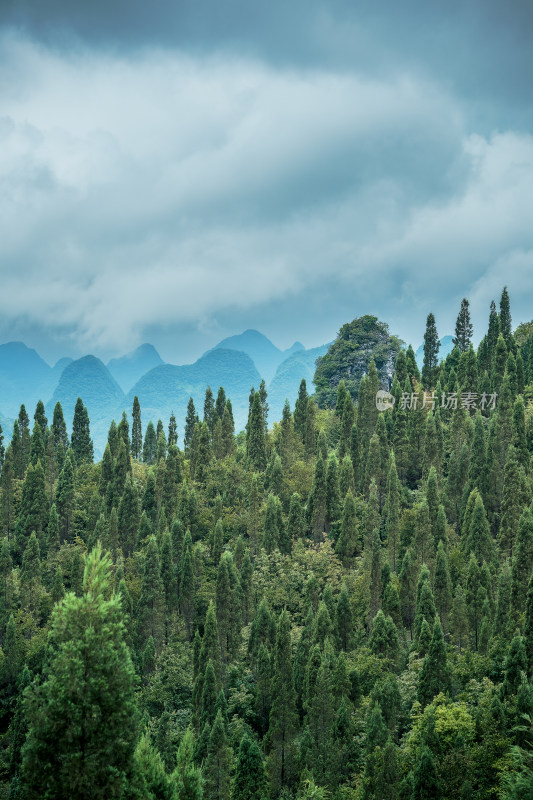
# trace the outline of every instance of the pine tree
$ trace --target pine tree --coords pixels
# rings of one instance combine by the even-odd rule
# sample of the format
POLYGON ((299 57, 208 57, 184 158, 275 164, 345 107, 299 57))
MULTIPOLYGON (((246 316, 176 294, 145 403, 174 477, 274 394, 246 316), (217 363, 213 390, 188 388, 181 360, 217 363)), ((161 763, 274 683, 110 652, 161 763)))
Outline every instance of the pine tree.
POLYGON ((506 286, 505 285, 500 300, 500 308, 499 319, 501 332, 506 343, 508 343, 512 335, 512 324, 510 308, 510 301, 506 286))
POLYGON ((189 727, 183 735, 179 745, 176 761, 176 767, 172 774, 172 778, 175 788, 176 800, 202 800, 203 792, 203 776, 200 768, 195 766, 193 757, 194 749, 194 739, 192 731, 189 727))
POLYGON ((185 452, 188 453, 192 444, 194 427, 199 421, 199 419, 195 409, 193 398, 190 396, 187 407, 187 414, 185 423, 184 444, 185 452))
POLYGON ((349 651, 352 645, 355 627, 348 591, 345 583, 343 582, 337 603, 335 619, 335 625, 337 640, 340 647, 343 651, 349 651))
POLYGON ((61 469, 63 463, 63 459, 69 444, 67 430, 63 414, 62 406, 58 400, 54 408, 52 424, 50 431, 54 446, 54 453, 58 468, 61 469))
POLYGON ((246 446, 247 456, 254 470, 263 471, 266 467, 265 434, 265 425, 260 395, 257 391, 254 395, 252 405, 248 426, 246 442, 246 446))
POLYGON ((393 570, 396 571, 398 555, 399 539, 400 492, 401 488, 396 467, 395 453, 391 450, 387 483, 386 499, 384 509, 386 539, 393 570))
POLYGON ((305 379, 302 379, 300 384, 298 396, 295 404, 294 417, 294 432, 304 441, 307 426, 308 397, 305 379))
POLYGON ((448 628, 448 621, 452 603, 452 584, 450 575, 447 555, 442 541, 439 541, 436 558, 434 582, 434 593, 436 610, 442 621, 446 631, 448 628))
POLYGON ((69 593, 54 611, 43 683, 30 688, 25 698, 25 709, 30 729, 22 754, 21 785, 28 800, 45 796, 70 799, 119 797, 132 769, 137 726, 137 714, 134 697, 134 674, 128 649, 124 642, 124 631, 118 595, 109 595, 111 561, 97 548, 86 557, 83 594, 79 599, 69 593))
POLYGON ((440 346, 434 316, 431 312, 427 317, 426 326, 426 330, 424 336, 424 359, 422 373, 422 383, 425 389, 434 388, 437 380, 438 366, 438 353, 440 346))
POLYGON ((230 796, 230 775, 232 752, 228 744, 222 715, 219 709, 213 723, 209 737, 207 749, 207 755, 203 770, 207 795, 212 800, 227 800, 230 796))
POLYGON ((418 752, 413 775, 412 784, 412 792, 410 800, 439 800, 443 797, 437 775, 434 760, 431 750, 424 744, 418 752))
POLYGON ((159 555, 156 538, 151 536, 146 551, 142 578, 141 591, 139 599, 138 617, 139 623, 139 641, 143 647, 150 636, 154 639, 156 649, 158 651, 163 639, 164 607, 164 589, 161 579, 159 555))
POLYGON ((240 742, 232 791, 232 800, 262 800, 266 793, 266 779, 261 751, 256 742, 250 739, 249 735, 245 732, 242 737, 240 742))
POLYGON ((446 649, 442 629, 439 618, 436 617, 433 629, 433 633, 428 653, 425 658, 419 679, 418 692, 418 700, 424 706, 430 703, 435 695, 441 692, 445 693, 449 693, 451 686, 450 671, 447 664, 446 649))
POLYGON ((469 629, 467 608, 465 596, 462 586, 459 583, 456 588, 452 605, 451 618, 451 629, 453 633, 453 638, 455 643, 458 647, 461 653, 463 646, 467 644, 467 640, 469 629))
POLYGON ((204 409, 203 422, 207 424, 211 436, 212 436, 216 420, 216 415, 213 394, 210 386, 207 386, 204 399, 204 409))
POLYGON ((66 455, 61 473, 60 473, 55 496, 55 502, 60 522, 60 537, 62 541, 68 541, 72 535, 73 529, 74 491, 74 471, 70 453, 70 449, 66 455))
POLYGON ((317 543, 322 539, 325 524, 326 502, 327 495, 326 476, 326 469, 324 459, 320 455, 316 461, 313 485, 308 503, 309 520, 314 542, 317 543))
POLYGON ((278 793, 283 787, 291 787, 295 777, 295 739, 298 723, 296 708, 296 697, 294 687, 291 660, 290 623, 288 613, 284 610, 280 615, 277 626, 274 654, 272 691, 272 705, 268 738, 269 755, 268 762, 271 790, 278 793))
POLYGON ((495 556, 495 550, 482 498, 477 493, 475 500, 465 545, 465 550, 466 554, 474 554, 479 564, 484 560, 491 564, 494 560, 495 556))
POLYGON ((359 552, 359 541, 358 524, 354 499, 351 491, 349 491, 345 499, 340 534, 335 547, 336 552, 343 561, 346 562, 359 552))
POLYGON ((516 614, 520 614, 524 607, 527 594, 528 581, 533 571, 533 514, 530 508, 526 507, 521 515, 519 523, 515 549, 515 554, 512 564, 512 576, 511 605, 516 614))
POLYGON ((143 446, 142 443, 142 435, 141 412, 140 404, 137 396, 134 397, 132 412, 132 424, 131 451, 132 457, 136 460, 140 460, 142 453, 143 446))
POLYGON ((155 463, 157 443, 156 432, 152 421, 149 421, 146 429, 142 453, 143 462, 148 465, 152 465, 155 463))
POLYGON ((473 327, 470 319, 469 302, 467 299, 463 298, 455 327, 455 337, 453 340, 453 344, 459 348, 461 353, 468 351, 470 347, 473 331, 473 327))
POLYGON ((136 488, 129 474, 128 474, 125 481, 124 490, 118 506, 118 522, 123 552, 126 557, 130 556, 136 548, 140 517, 140 513, 138 497, 136 488))
POLYGON ((93 444, 90 434, 90 424, 87 410, 79 396, 74 411, 73 426, 71 438, 71 447, 77 463, 87 462, 92 463, 94 458, 93 444))

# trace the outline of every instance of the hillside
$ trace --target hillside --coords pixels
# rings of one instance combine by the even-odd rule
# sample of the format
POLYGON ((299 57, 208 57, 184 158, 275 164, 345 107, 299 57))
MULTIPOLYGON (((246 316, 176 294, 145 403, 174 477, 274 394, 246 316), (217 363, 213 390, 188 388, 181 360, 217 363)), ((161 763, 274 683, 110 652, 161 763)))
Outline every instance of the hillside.
POLYGON ((127 395, 124 403, 128 410, 132 407, 134 397, 138 395, 141 406, 144 425, 150 420, 156 423, 159 418, 167 420, 173 411, 175 415, 182 435, 189 396, 193 397, 197 410, 201 415, 206 386, 210 385, 216 397, 219 386, 223 386, 232 401, 236 427, 238 431, 246 425, 250 390, 252 386, 259 387, 261 377, 250 357, 242 352, 217 348, 208 352, 191 365, 178 366, 165 364, 154 368, 140 379, 127 395))
POLYGON ((128 354, 118 358, 113 358, 108 362, 107 367, 113 377, 126 394, 142 376, 155 367, 164 363, 156 349, 150 344, 143 344, 128 354))
POLYGON ((295 342, 289 350, 283 351, 276 347, 268 338, 258 331, 249 329, 241 334, 228 337, 216 345, 214 349, 221 349, 241 351, 250 356, 261 376, 268 384, 273 378, 277 368, 283 360, 298 350, 304 349, 300 342, 295 342))
POLYGON ((392 383, 395 358, 402 345, 401 340, 389 334, 388 326, 373 316, 366 315, 342 326, 336 339, 330 346, 326 354, 320 358, 315 371, 316 401, 320 407, 331 407, 335 405, 338 385, 342 378, 353 398, 357 397, 360 380, 367 371, 370 359, 373 358, 377 368, 380 387, 388 390, 392 383))
POLYGON ((16 417, 22 402, 30 409, 34 408, 36 403, 40 399, 45 400, 53 390, 56 377, 54 371, 39 355, 34 349, 30 349, 23 342, 10 342, 0 346, 0 408, 7 417, 16 417))
POLYGON ((54 405, 59 401, 62 406, 67 426, 70 430, 77 397, 81 397, 88 411, 91 424, 91 434, 94 443, 96 457, 101 457, 109 425, 112 418, 117 415, 117 409, 123 409, 124 394, 119 386, 101 360, 91 355, 89 355, 70 363, 63 371, 58 384, 46 407, 48 418, 52 420, 54 405))
POLYGON ((285 359, 278 367, 274 377, 268 388, 270 413, 271 420, 280 419, 286 398, 293 409, 298 393, 301 380, 305 378, 309 393, 314 391, 313 382, 316 366, 316 360, 327 352, 329 345, 324 345, 319 347, 307 350, 302 348, 285 359))

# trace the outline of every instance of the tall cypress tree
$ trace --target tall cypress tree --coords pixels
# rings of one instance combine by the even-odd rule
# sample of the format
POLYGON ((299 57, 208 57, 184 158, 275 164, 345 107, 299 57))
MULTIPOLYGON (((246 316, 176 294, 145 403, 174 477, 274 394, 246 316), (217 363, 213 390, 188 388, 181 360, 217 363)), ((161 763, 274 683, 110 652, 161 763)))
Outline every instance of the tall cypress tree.
POLYGON ((425 389, 435 388, 438 370, 438 354, 440 346, 434 316, 431 312, 427 318, 424 339, 424 357, 422 373, 422 382, 425 389))
POLYGON ((274 656, 272 691, 272 706, 268 735, 268 769, 272 792, 279 792, 282 788, 291 786, 295 778, 295 739, 298 723, 291 659, 290 622, 287 611, 283 610, 280 615, 277 626, 274 656))
POLYGON ((266 780, 262 756, 260 749, 256 742, 250 739, 249 735, 245 731, 240 742, 232 791, 232 800, 262 800, 266 793, 266 780))
POLYGON ((305 379, 302 379, 300 384, 298 396, 295 404, 294 417, 294 431, 303 441, 305 435, 307 424, 308 397, 305 379))
POLYGON ((253 468, 258 471, 263 471, 266 467, 265 432, 265 425, 261 400, 259 393, 255 391, 253 399, 248 426, 246 441, 246 448, 247 456, 253 468))
POLYGON ((473 327, 470 320, 469 301, 465 298, 463 298, 458 316, 456 321, 455 330, 455 337, 453 340, 453 344, 458 347, 461 353, 468 351, 471 343, 473 332, 473 327))
POLYGON ((185 424, 184 443, 184 447, 186 454, 189 451, 193 440, 194 427, 199 421, 195 408, 194 402, 192 397, 190 396, 187 407, 187 414, 185 424))
POLYGON ((230 796, 230 776, 232 753, 231 749, 228 745, 224 722, 220 709, 216 715, 209 737, 207 749, 207 756, 204 763, 203 772, 207 796, 212 800, 227 800, 230 796))
POLYGON ((72 534, 73 528, 74 493, 75 489, 74 484, 74 472, 70 449, 66 455, 56 488, 55 501, 60 522, 60 537, 62 541, 68 541, 72 534))
POLYGON ((439 618, 436 617, 433 629, 433 633, 428 653, 425 658, 419 679, 418 692, 418 698, 420 703, 424 706, 430 703, 435 695, 441 692, 448 693, 451 687, 451 682, 450 671, 447 664, 446 649, 442 629, 439 618))
POLYGON ((510 301, 506 285, 502 292, 500 300, 500 310, 499 317, 501 333, 507 344, 508 344, 512 334, 512 323, 510 307, 510 301))
POLYGON ((155 428, 151 420, 150 422, 149 420, 145 433, 142 455, 144 464, 152 465, 155 464, 157 443, 155 428))
POLYGON ((93 444, 90 434, 90 424, 87 410, 83 403, 81 398, 78 397, 74 412, 73 425, 71 439, 71 447, 77 463, 87 462, 92 463, 94 456, 93 444))
POLYGON ((134 459, 140 460, 142 453, 142 435, 141 410, 139 400, 137 396, 135 396, 133 401, 132 414, 132 425, 131 448, 131 453, 134 459))
POLYGON ((85 800, 89 797, 100 800, 121 796, 124 785, 131 775, 137 731, 137 714, 134 696, 134 673, 128 649, 124 641, 124 627, 121 617, 120 600, 116 594, 109 595, 111 561, 98 547, 87 556, 82 596, 67 595, 54 611, 42 684, 31 687, 26 696, 25 708, 30 730, 22 754, 21 784, 27 800, 44 796, 85 800))

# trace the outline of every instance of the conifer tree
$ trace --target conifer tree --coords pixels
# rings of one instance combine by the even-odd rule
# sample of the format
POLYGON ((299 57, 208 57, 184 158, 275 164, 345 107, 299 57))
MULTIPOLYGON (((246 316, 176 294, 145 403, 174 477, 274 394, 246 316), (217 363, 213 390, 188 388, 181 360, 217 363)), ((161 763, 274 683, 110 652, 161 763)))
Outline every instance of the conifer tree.
POLYGON ((230 775, 232 752, 228 744, 223 718, 219 709, 213 723, 209 737, 207 749, 207 755, 204 765, 203 772, 207 796, 212 800, 227 800, 230 796, 230 775))
POLYGON ((346 562, 359 552, 359 541, 358 524, 354 499, 351 491, 349 491, 345 499, 340 534, 335 547, 336 552, 343 561, 346 562))
POLYGON ((176 760, 176 767, 172 774, 172 781, 175 787, 176 800, 202 800, 203 792, 203 778, 201 769, 194 764, 194 739, 192 731, 189 727, 184 733, 179 745, 176 760))
POLYGON ((298 397, 295 404, 294 417, 294 431, 303 441, 307 427, 308 396, 305 379, 302 379, 299 389, 298 397))
POLYGON ((156 432, 152 421, 149 421, 146 429, 142 453, 143 462, 148 465, 153 465, 155 462, 157 445, 156 432))
POLYGON ((263 412, 260 395, 257 391, 254 395, 250 415, 247 432, 246 445, 247 456, 254 470, 259 471, 263 471, 266 467, 265 432, 263 412))
POLYGON ((418 752, 413 775, 411 800, 439 800, 443 797, 437 775, 434 760, 431 750, 424 744, 418 752))
POLYGON ((192 444, 194 427, 199 421, 199 419, 195 409, 193 398, 190 396, 187 407, 187 414, 185 423, 184 444, 185 453, 188 453, 192 444))
POLYGON ((453 340, 453 344, 458 347, 461 353, 468 351, 470 347, 473 331, 473 327, 470 319, 469 302, 467 299, 463 298, 458 316, 456 321, 455 330, 455 337, 453 340))
POLYGON ((157 652, 162 642, 164 623, 164 589, 161 578, 159 553, 156 539, 153 535, 148 542, 143 569, 141 589, 138 612, 139 626, 139 639, 142 647, 144 646, 149 637, 153 637, 157 652))
POLYGON ((131 454, 135 460, 140 460, 142 453, 143 446, 142 443, 142 435, 141 412, 140 404, 137 396, 134 397, 132 412, 132 425, 131 448, 131 454))
POLYGON ((458 647, 461 653, 463 646, 467 644, 467 639, 469 630, 467 608, 465 594, 461 584, 457 584, 452 605, 451 618, 451 629, 453 632, 453 637, 454 641, 458 647))
POLYGON ((70 449, 66 455, 64 462, 63 467, 59 476, 55 497, 55 502, 60 522, 60 537, 62 541, 69 541, 73 530, 73 523, 72 519, 74 507, 74 471, 70 453, 70 449))
POLYGON ((501 333, 506 343, 508 343, 512 335, 512 324, 510 308, 510 301, 506 286, 505 285, 500 300, 500 307, 499 320, 501 333))
POLYGON ((526 507, 523 512, 520 518, 515 549, 515 553, 512 564, 511 604, 512 608, 516 614, 520 614, 524 607, 527 594, 528 581, 533 571, 533 514, 530 507, 526 507))
POLYGON ((439 618, 436 617, 434 624, 432 637, 428 652, 425 658, 419 679, 418 692, 418 698, 420 703, 424 706, 431 702, 434 696, 440 693, 449 693, 451 686, 450 671, 447 664, 446 649, 442 629, 439 618))
POLYGON ((339 467, 336 455, 333 452, 329 457, 327 465, 326 482, 325 526, 326 532, 330 532, 333 524, 340 518, 342 509, 340 499, 339 476, 339 467))
POLYGON ((137 490, 129 474, 128 473, 124 486, 124 490, 118 506, 118 524, 120 533, 122 549, 126 557, 130 556, 136 548, 137 542, 137 536, 139 527, 140 513, 137 490))
POLYGON ((336 607, 335 624, 337 640, 340 647, 343 651, 349 651, 353 642, 354 630, 354 621, 348 591, 345 583, 343 582, 336 607))
POLYGON ((422 373, 422 383, 425 389, 434 388, 437 380, 438 366, 438 353, 440 346, 434 316, 431 312, 427 318, 424 339, 424 359, 422 373))
POLYGON ((298 724, 296 708, 296 697, 294 687, 291 660, 290 623, 288 613, 284 610, 280 615, 277 626, 274 654, 272 693, 272 705, 269 730, 267 735, 269 752, 268 763, 271 790, 278 793, 282 788, 291 786, 295 777, 295 738, 298 724))
POLYGON ((22 754, 21 785, 28 800, 45 796, 78 799, 119 797, 132 772, 137 725, 137 714, 134 696, 134 675, 129 652, 124 642, 124 627, 121 619, 120 600, 116 594, 109 595, 110 559, 97 547, 86 558, 83 593, 79 598, 69 593, 54 611, 42 685, 33 685, 26 695, 25 708, 30 730, 22 754), (83 669, 75 669, 76 664, 83 664, 83 669))
POLYGON ((250 739, 249 735, 245 732, 242 737, 240 742, 232 790, 232 800, 262 800, 266 792, 266 779, 261 752, 256 742, 250 739))
POLYGON ((436 610, 443 623, 445 630, 448 631, 448 621, 452 603, 452 585, 450 575, 447 555, 442 541, 439 541, 436 559, 434 581, 434 593, 436 610))
POLYGON ((235 442, 234 438, 235 432, 235 427, 231 401, 228 397, 225 403, 222 419, 221 432, 223 452, 225 456, 231 455, 235 449, 235 442))
POLYGON ((204 399, 204 409, 203 422, 207 425, 210 435, 212 436, 216 420, 216 415, 213 394, 210 386, 207 386, 204 399))
POLYGON ((87 462, 92 463, 94 458, 93 444, 90 434, 90 424, 87 410, 79 396, 74 411, 73 425, 71 439, 71 447, 77 463, 87 462))
POLYGON ((493 562, 495 555, 494 546, 483 502, 481 495, 477 494, 475 498, 474 506, 472 512, 467 538, 465 544, 465 552, 468 554, 473 553, 480 565, 484 559, 489 563, 493 562))

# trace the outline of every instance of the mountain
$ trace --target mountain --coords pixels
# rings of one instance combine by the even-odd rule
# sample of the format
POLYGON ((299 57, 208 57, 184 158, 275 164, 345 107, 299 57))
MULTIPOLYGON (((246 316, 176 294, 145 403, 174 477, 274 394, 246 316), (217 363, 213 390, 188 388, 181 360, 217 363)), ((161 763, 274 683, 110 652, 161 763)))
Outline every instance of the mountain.
POLYGON ((57 401, 61 403, 69 434, 71 430, 74 409, 77 399, 81 397, 88 411, 91 427, 91 433, 95 447, 95 457, 100 458, 104 448, 109 425, 113 417, 119 418, 123 407, 127 408, 124 404, 124 393, 107 368, 98 358, 89 355, 72 362, 64 369, 51 399, 46 406, 48 418, 52 420, 54 407, 57 401), (120 414, 116 413, 120 408, 120 414))
POLYGON ((280 420, 285 400, 288 399, 293 411, 297 396, 302 378, 306 380, 309 395, 314 392, 313 382, 316 366, 316 359, 322 356, 327 352, 329 344, 307 350, 301 348, 294 352, 279 365, 275 375, 268 388, 268 397, 270 421, 280 420))
POLYGON ((164 363, 157 351, 151 344, 145 343, 128 354, 121 357, 112 359, 108 362, 107 367, 113 377, 125 393, 129 391, 136 382, 145 374, 152 369, 164 363))
POLYGON ((0 346, 0 408, 7 417, 16 417, 22 403, 26 405, 27 411, 31 419, 36 404, 39 399, 45 400, 53 390, 55 379, 54 371, 38 354, 35 350, 29 348, 21 342, 10 342, 0 346))
POLYGON ((160 417, 166 426, 171 413, 175 414, 181 437, 183 430, 189 396, 193 397, 197 412, 202 419, 205 390, 209 384, 215 397, 220 386, 224 387, 227 396, 231 399, 237 432, 245 426, 247 420, 249 395, 252 386, 258 388, 261 377, 252 360, 246 353, 217 347, 205 354, 193 364, 181 366, 165 364, 158 366, 151 370, 139 380, 126 396, 125 405, 128 410, 132 407, 133 399, 137 394, 141 407, 143 430, 150 419, 155 424, 160 417))
POLYGON ((57 361, 52 370, 57 382, 61 376, 62 373, 67 366, 72 363, 74 359, 70 357, 63 357, 57 361))
POLYGON ((297 350, 303 349, 303 345, 296 341, 289 350, 283 351, 278 348, 265 336, 256 330, 250 329, 240 334, 226 338, 216 345, 213 350, 220 349, 240 351, 246 353, 253 361, 261 377, 268 383, 272 380, 279 365, 285 358, 297 350))
MULTIPOLYGON (((438 356, 439 361, 444 360, 447 356, 454 348, 452 335, 445 335, 440 341, 440 346, 438 356)), ((423 348, 423 344, 421 344, 415 354, 416 362, 420 369, 422 369, 424 355, 423 348)))
POLYGON ((353 397, 357 396, 360 380, 367 371, 372 357, 376 365, 380 387, 386 389, 390 388, 392 381, 396 356, 403 344, 399 339, 389 333, 388 325, 378 320, 375 316, 366 315, 342 326, 336 339, 318 363, 314 378, 316 389, 315 399, 320 407, 334 407, 336 401, 338 384, 342 378, 353 397))

